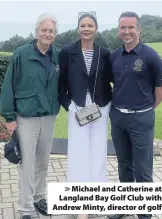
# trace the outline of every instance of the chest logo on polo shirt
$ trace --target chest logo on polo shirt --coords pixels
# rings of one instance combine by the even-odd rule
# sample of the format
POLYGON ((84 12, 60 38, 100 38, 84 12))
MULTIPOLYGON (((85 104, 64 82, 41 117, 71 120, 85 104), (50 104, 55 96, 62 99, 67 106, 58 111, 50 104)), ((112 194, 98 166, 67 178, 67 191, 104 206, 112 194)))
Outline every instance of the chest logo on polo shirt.
POLYGON ((142 71, 142 61, 143 60, 137 59, 134 64, 133 70, 136 71, 142 71))

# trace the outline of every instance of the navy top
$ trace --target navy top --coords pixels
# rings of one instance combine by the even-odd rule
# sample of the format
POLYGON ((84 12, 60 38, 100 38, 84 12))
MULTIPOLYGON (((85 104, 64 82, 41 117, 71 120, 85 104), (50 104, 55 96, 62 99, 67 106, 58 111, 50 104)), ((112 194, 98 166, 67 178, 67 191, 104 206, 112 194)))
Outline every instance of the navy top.
POLYGON ((112 98, 112 104, 117 107, 120 108, 139 110, 146 109, 153 106, 155 103, 155 87, 159 87, 162 86, 162 61, 159 55, 150 47, 140 42, 134 49, 128 52, 123 48, 125 47, 120 48, 111 54, 112 70, 113 71, 114 83, 112 98))
POLYGON ((35 41, 34 43, 34 47, 39 57, 40 61, 42 65, 45 70, 45 75, 46 85, 47 87, 49 75, 50 74, 51 62, 52 49, 51 45, 45 55, 41 53, 37 46, 36 42, 38 41, 35 41))

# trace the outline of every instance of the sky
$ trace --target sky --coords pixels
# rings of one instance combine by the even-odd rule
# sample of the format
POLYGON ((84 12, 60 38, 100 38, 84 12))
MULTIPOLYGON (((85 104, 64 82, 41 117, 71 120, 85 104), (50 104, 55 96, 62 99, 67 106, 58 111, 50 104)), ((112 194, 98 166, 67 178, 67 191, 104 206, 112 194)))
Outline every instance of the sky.
POLYGON ((140 16, 144 14, 155 15, 162 16, 162 0, 156 1, 145 1, 147 0, 140 1, 136 0, 136 1, 131 0, 127 1, 116 0, 112 1, 107 0, 103 1, 88 1, 84 0, 80 1, 53 1, 37 1, 39 0, 27 1, 22 0, 20 1, 0 1, 0 41, 4 41, 17 34, 21 36, 26 37, 32 32, 34 34, 35 23, 38 16, 45 12, 49 12, 54 14, 58 22, 58 26, 59 34, 70 29, 74 29, 77 27, 78 13, 83 12, 95 11, 97 15, 97 19, 100 32, 104 30, 113 28, 117 26, 118 19, 121 13, 125 11, 134 11, 140 16))

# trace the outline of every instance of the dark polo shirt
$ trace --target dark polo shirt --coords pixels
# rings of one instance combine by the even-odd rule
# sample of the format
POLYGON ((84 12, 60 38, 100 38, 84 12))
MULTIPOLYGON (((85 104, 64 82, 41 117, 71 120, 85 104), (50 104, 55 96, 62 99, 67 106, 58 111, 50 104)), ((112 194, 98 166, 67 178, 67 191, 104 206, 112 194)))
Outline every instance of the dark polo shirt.
POLYGON ((50 72, 51 64, 52 49, 51 45, 45 55, 41 53, 37 46, 37 42, 35 39, 34 43, 34 47, 38 56, 39 56, 39 59, 42 65, 45 70, 45 75, 46 85, 48 84, 48 80, 50 72))
POLYGON ((155 87, 159 87, 162 86, 162 60, 156 52, 150 47, 140 42, 134 49, 128 52, 123 47, 118 49, 118 50, 111 54, 112 70, 113 70, 114 84, 112 98, 112 104, 117 107, 120 108, 139 110, 146 109, 150 107, 154 106, 155 100, 155 87))

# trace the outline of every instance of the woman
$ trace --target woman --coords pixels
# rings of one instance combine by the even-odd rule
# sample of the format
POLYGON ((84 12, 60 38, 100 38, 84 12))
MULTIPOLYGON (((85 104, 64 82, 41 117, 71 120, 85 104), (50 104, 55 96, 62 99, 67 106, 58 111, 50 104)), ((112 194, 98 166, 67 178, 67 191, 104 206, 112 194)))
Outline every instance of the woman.
POLYGON ((35 29, 36 35, 36 39, 32 42, 26 45, 19 47, 15 52, 9 65, 3 85, 1 95, 1 113, 5 118, 7 123, 6 125, 10 131, 14 131, 10 129, 17 127, 17 132, 22 159, 19 172, 20 182, 20 194, 19 203, 20 219, 31 219, 34 208, 43 215, 47 215, 47 204, 45 199, 46 187, 45 177, 46 179, 49 158, 52 145, 53 135, 53 130, 55 125, 56 115, 58 114, 60 107, 58 99, 58 78, 59 74, 58 67, 58 51, 53 44, 57 30, 57 22, 54 16, 45 12, 37 20, 35 29))
MULTIPOLYGON (((60 102, 64 108, 68 111, 68 163, 67 180, 70 182, 103 182, 107 181, 106 172, 107 140, 108 128, 108 118, 110 106, 111 96, 110 75, 111 77, 111 67, 109 58, 110 54, 107 49, 101 48, 94 43, 94 39, 97 33, 98 26, 97 21, 94 15, 87 13, 81 15, 78 21, 78 31, 80 38, 80 40, 73 44, 63 48, 59 55, 60 74, 59 83, 59 94, 60 102), (83 126, 80 126, 75 116, 75 113, 82 108, 88 105, 92 104, 93 100, 99 106, 102 116, 94 121, 83 126)), ((79 215, 79 218, 88 218, 88 215, 79 215)))

